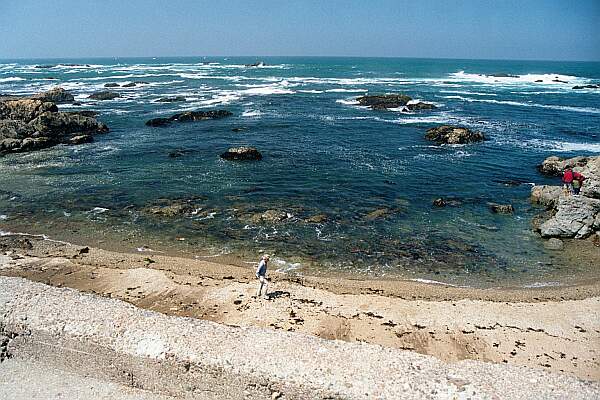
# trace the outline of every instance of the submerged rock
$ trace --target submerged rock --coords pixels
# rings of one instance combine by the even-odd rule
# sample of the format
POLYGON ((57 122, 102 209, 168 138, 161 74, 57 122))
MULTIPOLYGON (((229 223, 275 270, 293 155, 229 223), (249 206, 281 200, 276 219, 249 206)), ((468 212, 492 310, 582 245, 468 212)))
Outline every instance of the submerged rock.
POLYGON ((101 91, 92 94, 87 97, 91 99, 104 101, 105 100, 111 100, 116 98, 120 98, 122 96, 118 93, 109 91, 101 91))
POLYGON ((157 118, 146 121, 146 125, 154 127, 159 126, 164 126, 169 124, 173 122, 190 122, 208 120, 219 119, 228 117, 234 114, 226 110, 211 110, 209 111, 191 111, 175 114, 173 116, 166 118, 157 118))
POLYGON ((429 110, 438 108, 433 104, 424 102, 417 102, 415 103, 408 103, 406 106, 407 109, 411 111, 429 110))
POLYGON ((71 93, 60 87, 56 87, 43 93, 38 94, 31 97, 33 99, 37 99, 46 102, 52 102, 57 104, 66 103, 71 103, 75 101, 74 97, 71 93))
POLYGON ((201 207, 200 200, 203 200, 199 197, 193 197, 195 198, 179 199, 159 199, 141 209, 143 213, 156 216, 171 218, 186 215, 190 215, 197 212, 201 207))
POLYGON ((253 223, 279 223, 287 220, 293 218, 292 214, 290 214, 284 211, 270 209, 262 213, 258 213, 251 216, 250 219, 253 223))
POLYGON ((514 213, 514 208, 512 205, 508 204, 491 204, 490 207, 491 211, 498 214, 510 214, 514 213))
POLYGON ((247 146, 242 146, 240 147, 230 148, 225 152, 220 155, 220 157, 226 160, 243 161, 249 161, 260 160, 262 159, 262 155, 256 148, 247 146))
POLYGON ((573 89, 577 90, 582 89, 600 89, 600 84, 589 84, 587 85, 579 85, 573 86, 572 90, 573 89))
POLYGON ((439 144, 464 144, 482 141, 486 139, 482 132, 473 131, 467 128, 447 125, 437 127, 428 129, 425 138, 429 140, 434 141, 439 144))
POLYGON ((123 89, 124 88, 136 87, 136 83, 135 82, 132 82, 122 85, 123 89))
POLYGON ((318 214, 309 217, 305 219, 305 222, 315 224, 319 224, 324 223, 328 221, 328 216, 324 214, 318 214))
POLYGON ((444 207, 446 206, 446 202, 444 198, 438 198, 434 200, 432 204, 436 207, 444 207))
POLYGON ((117 83, 106 83, 104 86, 106 88, 119 87, 121 86, 117 83))
POLYGON ((561 250, 565 247, 563 241, 557 238, 550 238, 549 240, 544 243, 544 247, 550 250, 561 250))
POLYGON ((361 96, 356 99, 361 106, 367 106, 379 110, 391 108, 397 108, 402 106, 406 106, 408 102, 412 100, 412 98, 406 95, 402 94, 387 94, 383 95, 369 95, 361 96))
POLYGON ((186 98, 182 96, 176 96, 174 97, 164 97, 160 98, 155 102, 164 102, 168 103, 177 102, 185 102, 186 100, 186 98))
POLYGON ((249 64, 245 64, 245 67, 261 67, 267 65, 262 61, 257 61, 257 62, 249 64))

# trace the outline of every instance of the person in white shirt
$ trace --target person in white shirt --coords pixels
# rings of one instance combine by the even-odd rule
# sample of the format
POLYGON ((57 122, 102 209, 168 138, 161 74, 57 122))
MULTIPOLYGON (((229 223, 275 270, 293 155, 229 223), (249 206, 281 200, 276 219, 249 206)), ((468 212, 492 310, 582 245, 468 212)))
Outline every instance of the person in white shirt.
POLYGON ((268 289, 268 281, 266 277, 268 263, 269 259, 269 255, 265 254, 261 259, 257 267, 255 274, 259 281, 259 286, 257 294, 258 297, 260 297, 264 286, 264 298, 269 298, 267 293, 268 289))

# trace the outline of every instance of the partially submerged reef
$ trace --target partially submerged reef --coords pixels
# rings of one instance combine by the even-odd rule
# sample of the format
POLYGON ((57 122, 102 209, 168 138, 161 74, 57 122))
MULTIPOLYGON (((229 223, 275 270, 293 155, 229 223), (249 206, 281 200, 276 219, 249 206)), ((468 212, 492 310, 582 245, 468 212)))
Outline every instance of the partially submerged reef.
POLYGON ((409 112, 407 111, 429 110, 437 108, 434 104, 413 100, 410 96, 403 94, 384 94, 382 95, 369 95, 361 96, 355 99, 362 106, 369 107, 374 110, 381 110, 396 109, 402 107, 402 111, 409 112))
POLYGON ((562 186, 556 185, 535 185, 531 191, 531 202, 546 207, 546 211, 535 220, 534 228, 544 238, 590 239, 596 244, 600 246, 600 156, 590 157, 577 157, 566 159, 552 156, 545 159, 538 169, 544 175, 557 177, 561 175, 564 169, 571 168, 575 171, 580 173, 586 178, 579 195, 574 195, 564 190, 562 186))

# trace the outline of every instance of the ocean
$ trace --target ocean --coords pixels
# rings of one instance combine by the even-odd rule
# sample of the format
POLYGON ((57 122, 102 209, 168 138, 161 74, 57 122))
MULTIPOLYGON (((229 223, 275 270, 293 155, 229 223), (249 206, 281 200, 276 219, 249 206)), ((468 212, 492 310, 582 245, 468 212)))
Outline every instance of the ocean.
POLYGON ((576 85, 600 83, 600 63, 381 58, 225 57, 192 57, 184 58, 138 58, 0 61, 0 94, 28 95, 59 86, 72 92, 79 103, 59 105, 60 110, 94 110, 111 131, 89 144, 58 147, 0 157, 0 232, 27 232, 122 251, 161 252, 244 265, 255 263, 260 252, 270 252, 276 269, 292 274, 343 275, 358 277, 410 279, 480 287, 519 285, 538 286, 568 284, 574 276, 584 277, 599 273, 563 253, 545 249, 543 240, 532 230, 531 219, 543 210, 529 203, 531 184, 560 184, 558 179, 541 176, 535 168, 548 156, 600 155, 600 89, 572 89, 576 85), (355 98, 364 94, 401 93, 437 105, 436 109, 408 113, 397 110, 378 111, 359 106, 355 98), (483 132, 489 140, 469 145, 439 146, 424 139, 425 130, 443 124, 459 125, 483 132), (146 120, 189 110, 229 109, 234 116, 222 119, 148 128, 146 120), (228 148, 241 145, 256 146, 264 157, 259 162, 228 162, 218 156, 228 148), (195 211, 170 217, 143 211, 174 200, 193 203, 195 211), (95 101, 86 96, 101 89, 121 93, 115 100, 95 101), (283 212, 283 222, 261 222, 255 217, 268 210, 283 212), (490 203, 513 204, 513 215, 493 214, 490 203), (131 88, 104 88, 105 83, 123 83, 146 81, 131 88), (446 208, 432 207, 433 200, 442 197, 452 201, 446 208), (162 103, 159 98, 185 96, 186 102, 162 103), (245 66, 263 60, 259 67, 245 66))

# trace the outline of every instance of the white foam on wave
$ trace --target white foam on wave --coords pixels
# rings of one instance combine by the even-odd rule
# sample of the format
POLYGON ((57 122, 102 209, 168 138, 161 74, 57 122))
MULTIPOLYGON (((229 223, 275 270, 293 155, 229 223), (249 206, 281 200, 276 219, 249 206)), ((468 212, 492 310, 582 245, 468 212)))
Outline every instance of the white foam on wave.
POLYGON ((264 95, 285 94, 294 94, 295 92, 291 90, 286 88, 273 85, 269 85, 267 86, 263 86, 251 88, 241 91, 243 94, 252 95, 264 95))
POLYGON ((525 141, 522 145, 527 148, 535 147, 534 148, 546 150, 556 152, 572 152, 583 151, 595 153, 600 153, 600 143, 592 143, 570 142, 566 142, 555 140, 532 139, 525 141))
POLYGON ((494 93, 490 93, 474 92, 470 91, 450 90, 439 90, 439 93, 459 94, 469 95, 486 96, 496 96, 498 95, 494 93))
POLYGON ((477 102, 497 104, 516 106, 525 107, 533 107, 557 110, 562 111, 578 112, 583 113, 600 114, 600 109, 596 108, 588 107, 566 106, 558 105, 552 105, 533 103, 526 103, 514 101, 505 100, 483 99, 469 98, 461 96, 443 96, 444 98, 451 99, 455 99, 470 102, 477 102))
POLYGON ((570 75, 556 74, 528 74, 509 76, 504 77, 500 76, 492 76, 484 74, 468 73, 464 71, 460 71, 455 73, 451 73, 449 77, 453 80, 472 82, 495 85, 499 84, 508 85, 529 85, 534 84, 557 85, 561 85, 586 82, 588 79, 570 75))
POLYGON ((355 99, 339 99, 335 102, 338 103, 346 105, 359 105, 360 103, 355 99))
POLYGON ((27 79, 19 77, 8 77, 6 78, 0 78, 0 83, 9 82, 19 81, 23 81, 27 79))
POLYGON ((361 93, 365 92, 365 89, 355 88, 346 89, 342 88, 334 88, 336 89, 331 89, 325 90, 325 92, 332 93, 343 93, 347 92, 350 93, 354 93, 356 92, 361 93))
POLYGON ((298 90, 298 92, 302 93, 306 93, 317 94, 323 93, 323 91, 321 90, 298 90))
POLYGON ((258 117, 262 115, 262 112, 258 110, 245 110, 242 114, 241 116, 244 117, 258 117))

